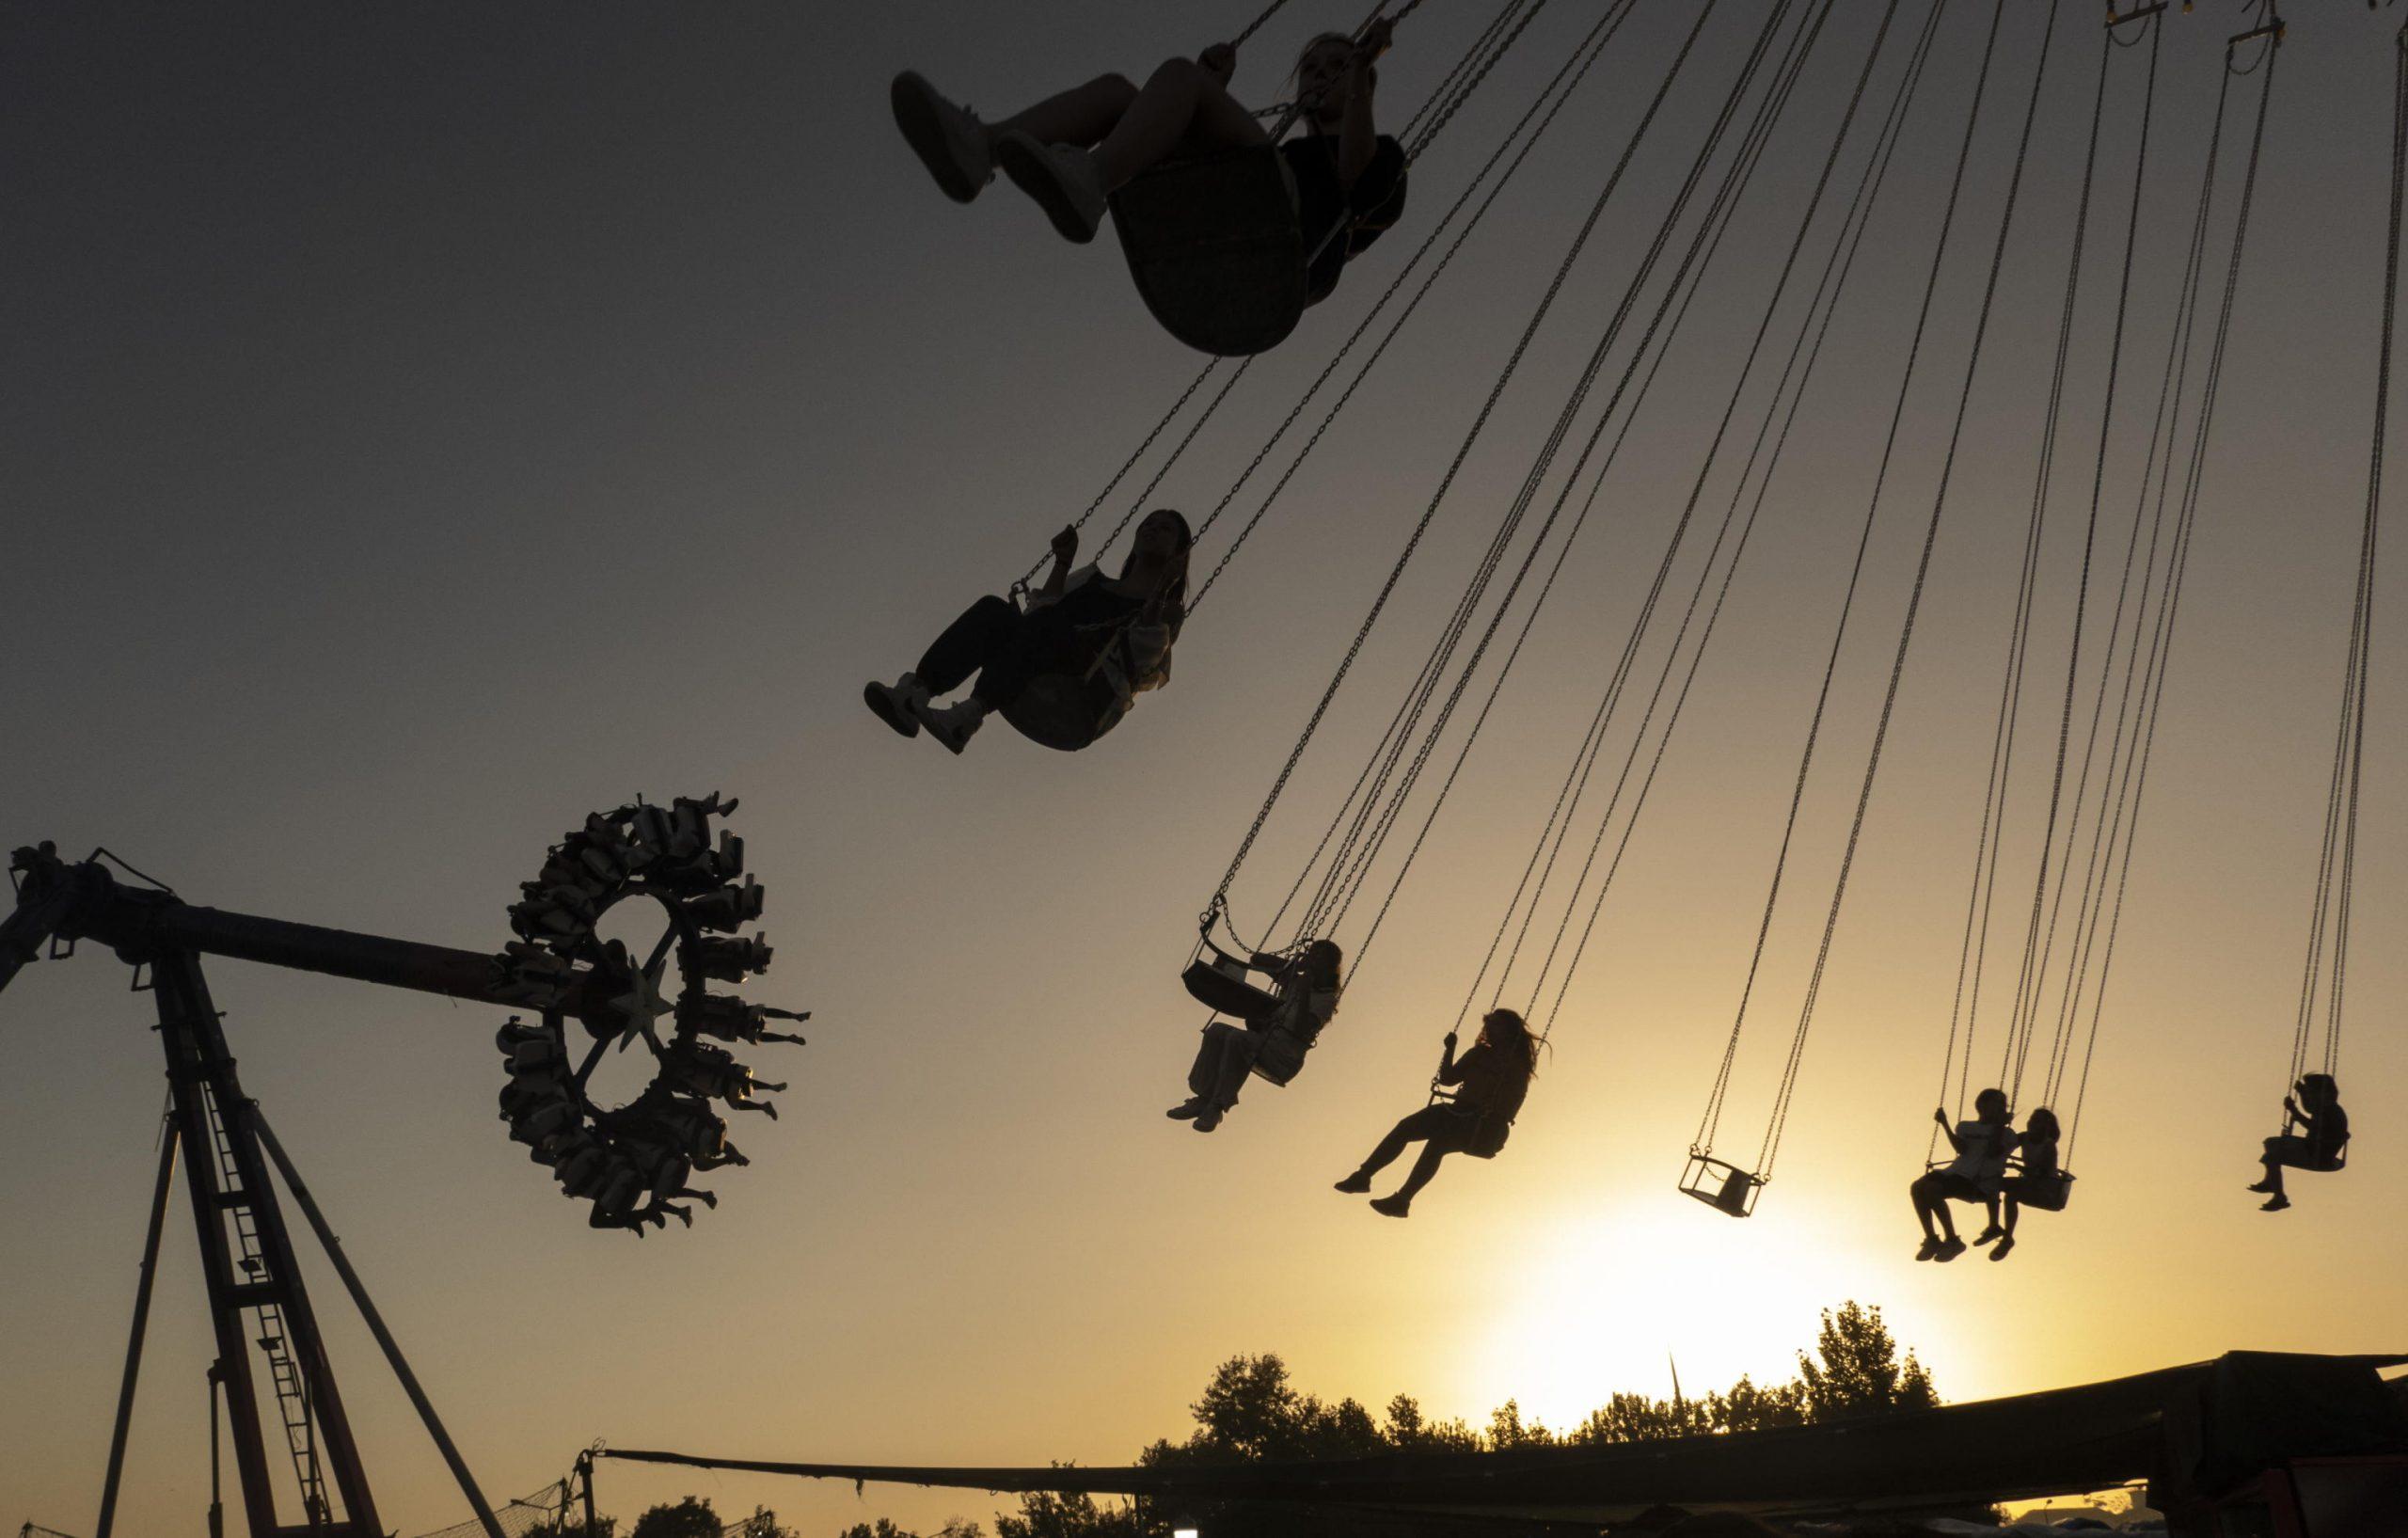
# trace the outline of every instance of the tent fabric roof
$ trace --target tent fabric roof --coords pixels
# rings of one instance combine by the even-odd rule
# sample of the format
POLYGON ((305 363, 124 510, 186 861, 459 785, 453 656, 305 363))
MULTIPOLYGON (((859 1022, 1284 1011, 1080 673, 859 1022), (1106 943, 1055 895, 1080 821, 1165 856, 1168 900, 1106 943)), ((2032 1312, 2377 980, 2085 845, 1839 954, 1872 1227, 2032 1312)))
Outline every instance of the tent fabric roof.
MULTIPOLYGON (((2408 1364, 2408 1356, 2233 1356, 2084 1386, 1864 1419, 1738 1434, 1608 1445, 1461 1453, 1399 1453, 1354 1460, 1210 1466, 969 1467, 759 1461, 613 1449, 603 1453, 618 1459, 801 1476, 1021 1493, 1054 1491, 1206 1501, 1259 1500, 1571 1521, 1614 1521, 1655 1506, 1793 1513, 1915 1507, 2044 1497, 2164 1475, 2165 1421, 2196 1425, 2203 1403, 2245 1361, 2253 1383, 2289 1377, 2309 1393, 2337 1383, 2374 1387, 2378 1369, 2408 1364)), ((2408 1450, 2396 1419, 2353 1430, 2318 1427, 2310 1445, 2282 1446, 2282 1427, 2254 1427, 2250 1442, 2275 1456, 2408 1450)))

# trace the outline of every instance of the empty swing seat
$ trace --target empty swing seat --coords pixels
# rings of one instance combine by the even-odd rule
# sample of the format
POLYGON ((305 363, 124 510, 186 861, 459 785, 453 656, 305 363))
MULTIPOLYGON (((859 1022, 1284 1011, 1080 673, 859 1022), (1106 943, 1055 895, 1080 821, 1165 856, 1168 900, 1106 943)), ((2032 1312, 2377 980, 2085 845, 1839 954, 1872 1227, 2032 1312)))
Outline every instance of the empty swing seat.
POLYGON ((1293 330, 1308 302, 1307 263, 1292 175, 1277 147, 1264 144, 1165 163, 1136 176, 1109 198, 1114 221, 1135 288, 1156 321, 1180 342, 1215 356, 1248 356, 1273 348, 1293 330))
POLYGON ((1741 1218, 1751 1214, 1757 1192, 1764 1182, 1758 1177, 1728 1162, 1693 1151, 1688 1160, 1679 1187, 1680 1191, 1729 1215, 1741 1218))

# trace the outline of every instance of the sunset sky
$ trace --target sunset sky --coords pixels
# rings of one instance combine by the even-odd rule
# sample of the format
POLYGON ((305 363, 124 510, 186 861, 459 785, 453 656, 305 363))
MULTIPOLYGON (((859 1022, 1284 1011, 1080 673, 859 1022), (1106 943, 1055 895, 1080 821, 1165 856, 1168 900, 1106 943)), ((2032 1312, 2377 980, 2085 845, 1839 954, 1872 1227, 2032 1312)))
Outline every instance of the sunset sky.
MULTIPOLYGON (((2295 0, 2086 1113, 2072 1206, 2029 1218, 2013 1259, 1919 1266, 1905 1186, 1920 1171, 1957 957, 2099 51, 2098 6, 2063 0, 2021 201, 1898 704, 1773 1182, 1735 1223, 1673 1189, 1731 1029, 1993 8, 1953 0, 1798 426, 1509 1150, 1450 1164, 1403 1224, 1327 1187, 1421 1102, 1440 1039, 1469 988, 1702 461, 1883 8, 1840 0, 1593 514, 1340 1012, 1296 1083, 1257 1086, 1210 1139, 1164 1118, 1202 1012, 1176 986, 1194 921, 1696 14, 1646 0, 1187 627, 1166 689, 1111 737, 1065 757, 995 724, 959 760, 876 722, 862 682, 894 676, 964 603, 1001 588, 1086 503, 1199 365, 1152 325, 1108 237, 1066 246, 1007 182, 958 208, 930 186, 888 116, 898 69, 997 115, 1105 69, 1141 75, 1243 24, 1256 7, 18 4, 0 14, 0 847, 50 839, 79 857, 96 844, 202 903, 476 949, 509 938, 503 911, 587 811, 638 795, 738 794, 774 968, 748 994, 814 1013, 807 1046, 739 1054, 791 1081, 690 1233, 601 1234, 507 1141, 492 1010, 228 961, 210 966, 246 1082, 307 1176, 491 1498, 520 1495, 598 1439, 728 1457, 1118 1464, 1159 1436, 1219 1360, 1282 1353, 1304 1387, 1569 1423, 1618 1390, 1785 1377, 1821 1308, 1853 1297, 1883 1308, 1945 1398, 2052 1387, 2250 1348, 2408 1350, 2408 698, 2396 531, 2379 579, 2349 1010, 2340 1075, 2357 1136, 2345 1175, 2299 1178, 2279 1218, 2242 1189, 2276 1127, 2305 955, 2372 422, 2396 12, 2295 0)), ((102 947, 29 969, 0 997, 0 1521, 91 1531, 165 1094, 148 1001, 102 947)), ((1291 882, 1379 735, 1620 300, 1772 0, 1722 0, 1230 896, 1250 932, 1291 882)), ((2043 0, 2013 0, 1754 1000, 1722 1141, 1752 1156, 1812 965, 1955 409, 2027 91, 2043 0)), ((2029 904, 2079 564, 2147 49, 2115 54, 2051 502, 1991 986, 2029 904)), ((1415 170, 1404 221, 1249 374, 1155 499, 1208 510, 1589 27, 1602 0, 1552 0, 1415 170)), ((2119 560, 2171 324, 2226 38, 2239 12, 2169 13, 2100 522, 2119 560)), ((206 1498, 210 1345, 184 1210, 172 1213, 119 1532, 196 1531, 206 1498)), ((309 1274, 388 1526, 414 1534, 468 1514, 323 1266, 309 1274)), ((885 1514, 988 1518, 980 1495, 850 1489, 610 1465, 604 1508, 765 1502, 808 1534, 885 1514)), ((1382 67, 1382 117, 1400 124, 1469 44, 1498 0, 1428 0, 1382 67)), ((1904 0, 1798 280, 1817 273, 1927 0, 1904 0)), ((1299 4, 1263 28, 1237 88, 1276 100, 1295 47, 1363 7, 1299 4)), ((2257 77, 2233 81, 2210 282, 2220 285, 2257 77)), ((1760 373, 1698 513, 1728 506, 1769 375, 1760 373)), ((1654 312, 1652 282, 1578 432, 1654 312)), ((2004 1011, 1986 1005, 1977 1075, 1992 1070, 2004 1011)), ((1669 631, 1651 630, 1634 690, 1652 684, 1669 631)), ((1260 476, 1198 556, 1217 562, 1260 476)), ((1703 555, 1685 547, 1671 590, 1684 600, 1703 555)))

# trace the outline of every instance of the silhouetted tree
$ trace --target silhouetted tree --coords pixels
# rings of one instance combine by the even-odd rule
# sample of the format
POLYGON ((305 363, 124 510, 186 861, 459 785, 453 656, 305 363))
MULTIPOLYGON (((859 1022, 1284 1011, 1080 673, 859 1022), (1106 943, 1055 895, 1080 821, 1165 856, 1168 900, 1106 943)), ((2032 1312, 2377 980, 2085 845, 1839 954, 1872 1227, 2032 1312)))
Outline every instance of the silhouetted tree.
POLYGON ((673 1506, 666 1503, 654 1506, 642 1514, 631 1530, 630 1538, 720 1538, 723 1524, 707 1499, 689 1496, 673 1506))
POLYGON ((1712 1423, 1707 1403, 1690 1400, 1664 1401, 1635 1394, 1617 1393, 1563 1438, 1568 1445, 1588 1445, 1654 1440, 1703 1434, 1721 1428, 1712 1423))
POLYGON ((1496 1408, 1492 1413, 1487 1441, 1492 1449, 1501 1451, 1529 1448, 1556 1446, 1559 1442, 1553 1433, 1541 1422, 1534 1420, 1525 1423, 1516 1401, 1509 1399, 1504 1404, 1496 1408))
POLYGON ((1151 1466, 1209 1465, 1369 1456, 1392 1450, 1392 1444, 1368 1410, 1350 1398, 1332 1404, 1292 1387, 1284 1361, 1275 1355, 1233 1357, 1217 1369, 1202 1398, 1190 1407, 1198 1427, 1182 1445, 1161 1440, 1142 1453, 1139 1462, 1151 1466))
POLYGON ((1867 1308, 1851 1300, 1836 1310, 1824 1310, 1814 1356, 1799 1352, 1800 1380, 1808 1421, 1823 1422, 1881 1413, 1935 1407, 1940 1402, 1927 1374, 1910 1352, 1900 1363, 1897 1346, 1877 1308, 1867 1308))
POLYGON ((611 1516, 597 1516, 593 1532, 589 1534, 580 1514, 573 1517, 566 1515, 557 1521, 539 1523, 524 1530, 519 1538, 616 1538, 617 1519, 611 1516))
POLYGON ((1061 1495, 1040 1492, 1023 1496, 1019 1516, 997 1514, 997 1538, 1153 1538, 1166 1530, 1163 1524, 1149 1521, 1133 1507, 1099 1508, 1091 1496, 1081 1493, 1061 1495))
POLYGON ((1391 1400, 1386 1410, 1386 1440, 1395 1451, 1420 1452, 1459 1452, 1479 1451, 1483 1444, 1481 1435, 1458 1418, 1439 1422, 1428 1422, 1416 1399, 1400 1393, 1391 1400))
MULTIPOLYGON (((858 1524, 838 1533, 836 1538, 923 1538, 918 1534, 903 1530, 888 1518, 879 1518, 874 1523, 858 1524)), ((956 1517, 948 1519, 943 1527, 926 1538, 984 1538, 979 1523, 956 1517)))
POLYGON ((1708 1394, 1703 1409, 1707 1427, 1715 1432, 1735 1433, 1802 1424, 1807 1420, 1807 1398, 1804 1384, 1796 1381, 1768 1388, 1759 1387, 1745 1374, 1726 1391, 1708 1394))

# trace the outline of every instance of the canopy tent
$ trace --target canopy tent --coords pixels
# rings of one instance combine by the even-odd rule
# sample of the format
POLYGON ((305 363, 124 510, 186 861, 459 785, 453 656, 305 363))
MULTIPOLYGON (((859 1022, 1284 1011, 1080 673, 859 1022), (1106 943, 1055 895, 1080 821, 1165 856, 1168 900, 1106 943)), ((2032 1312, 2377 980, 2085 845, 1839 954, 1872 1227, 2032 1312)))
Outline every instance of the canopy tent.
POLYGON ((2237 1352, 2208 1361, 2072 1387, 1850 1421, 1614 1445, 1460 1453, 1401 1453, 1369 1459, 1208 1467, 961 1467, 764 1461, 609 1448, 599 1456, 721 1469, 1016 1493, 1053 1492, 1141 1497, 1170 1504, 1263 1501, 1413 1513, 1600 1524, 1626 1519, 1654 1507, 1797 1514, 1926 1509, 2101 1489, 2146 1478, 2167 1499, 2217 1491, 2295 1458, 2408 1455, 2408 1405, 2381 1380, 2380 1370, 2408 1364, 2408 1356, 2318 1356, 2237 1352))

